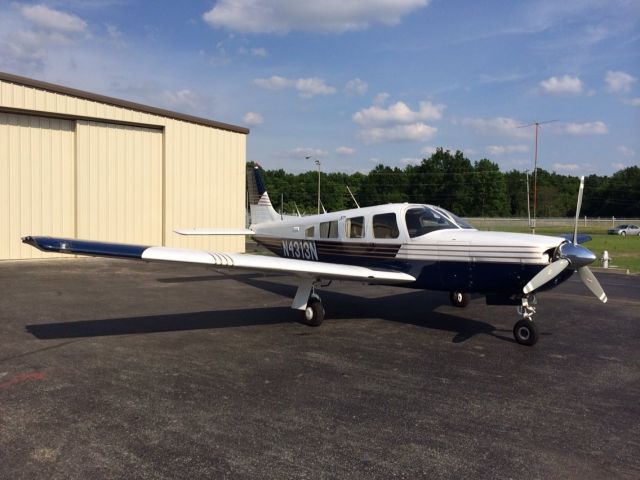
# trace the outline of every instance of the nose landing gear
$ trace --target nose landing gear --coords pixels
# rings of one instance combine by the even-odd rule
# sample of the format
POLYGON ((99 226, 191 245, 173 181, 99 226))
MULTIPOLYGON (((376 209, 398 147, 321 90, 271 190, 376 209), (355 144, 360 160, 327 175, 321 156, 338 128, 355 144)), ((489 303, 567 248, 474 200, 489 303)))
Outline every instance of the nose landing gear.
POLYGON ((539 335, 537 327, 532 318, 536 311, 534 305, 537 303, 534 295, 521 297, 522 306, 517 308, 518 313, 522 316, 522 319, 515 323, 513 330, 514 337, 517 343, 528 346, 532 346, 537 343, 539 335))

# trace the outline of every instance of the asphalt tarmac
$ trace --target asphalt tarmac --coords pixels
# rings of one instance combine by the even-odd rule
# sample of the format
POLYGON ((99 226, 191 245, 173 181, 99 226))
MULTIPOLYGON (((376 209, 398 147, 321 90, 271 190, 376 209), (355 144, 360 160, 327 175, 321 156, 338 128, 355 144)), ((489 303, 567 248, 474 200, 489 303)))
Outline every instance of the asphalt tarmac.
POLYGON ((536 347, 524 347, 513 342, 511 329, 518 318, 514 307, 487 306, 478 297, 465 309, 450 307, 447 294, 336 282, 321 291, 328 317, 319 328, 304 326, 288 307, 295 290, 293 277, 207 270, 201 267, 98 259, 57 259, 44 261, 0 262, 0 479, 177 479, 265 479, 514 478, 567 479, 640 478, 640 276, 597 274, 610 300, 602 305, 580 283, 577 275, 555 290, 540 295, 536 319, 542 335, 536 347))

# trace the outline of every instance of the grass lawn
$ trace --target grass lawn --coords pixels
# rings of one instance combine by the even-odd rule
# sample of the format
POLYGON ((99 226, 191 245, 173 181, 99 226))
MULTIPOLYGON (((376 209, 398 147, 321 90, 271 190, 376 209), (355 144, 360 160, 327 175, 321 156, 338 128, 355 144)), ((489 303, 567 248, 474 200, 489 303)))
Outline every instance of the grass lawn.
MULTIPOLYGON (((598 259, 593 266, 600 266, 599 260, 604 250, 608 250, 609 256, 613 259, 609 262, 611 267, 627 268, 634 273, 640 273, 640 236, 630 236, 608 235, 602 228, 592 227, 579 227, 579 233, 584 233, 592 236, 592 240, 583 245, 597 255, 598 259)), ((563 233, 573 233, 572 227, 542 227, 536 229, 536 234, 551 235, 563 233)), ((517 227, 506 228, 498 227, 489 227, 485 230, 521 232, 519 233, 531 233, 530 229, 517 227)))

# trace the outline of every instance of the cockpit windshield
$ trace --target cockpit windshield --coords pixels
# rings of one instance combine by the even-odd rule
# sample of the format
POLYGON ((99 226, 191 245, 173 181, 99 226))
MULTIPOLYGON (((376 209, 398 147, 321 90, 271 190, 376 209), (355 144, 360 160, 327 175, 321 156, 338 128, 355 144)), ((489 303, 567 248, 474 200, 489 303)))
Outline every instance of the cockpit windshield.
POLYGON ((465 222, 460 218, 445 210, 437 207, 423 206, 408 209, 405 215, 405 219, 408 232, 411 238, 421 236, 436 230, 447 229, 472 228, 469 224, 465 222))
POLYGON ((440 212, 454 221, 460 228, 465 229, 474 229, 474 227, 470 224, 451 212, 440 207, 433 207, 436 211, 440 212))

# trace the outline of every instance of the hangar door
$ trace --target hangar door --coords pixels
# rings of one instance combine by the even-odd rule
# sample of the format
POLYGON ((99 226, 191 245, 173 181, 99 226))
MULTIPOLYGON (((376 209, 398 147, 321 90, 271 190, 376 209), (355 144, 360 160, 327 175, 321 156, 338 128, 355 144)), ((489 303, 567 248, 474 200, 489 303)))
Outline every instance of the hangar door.
POLYGON ((77 125, 77 203, 77 238, 152 245, 162 245, 163 219, 163 173, 162 130, 78 120, 77 125))
POLYGON ((0 112, 0 259, 12 259, 53 257, 21 243, 21 236, 45 234, 74 237, 74 121, 0 112))

